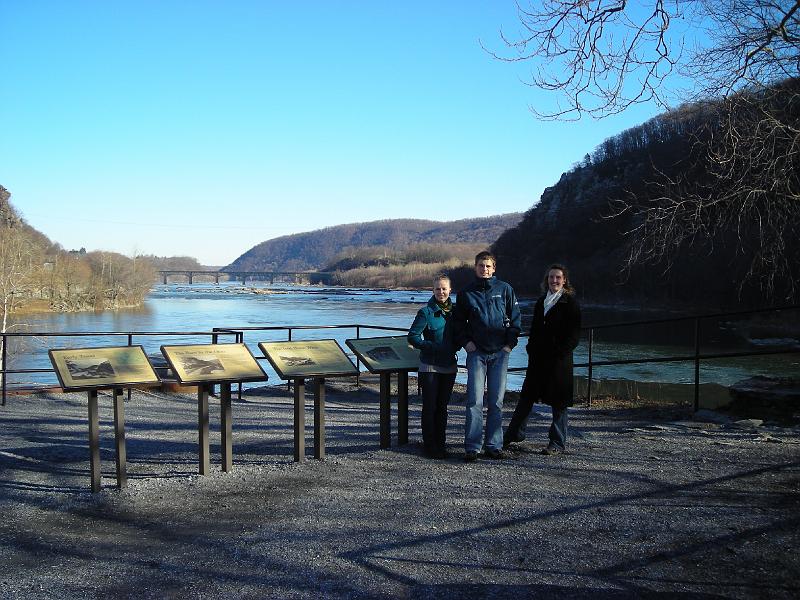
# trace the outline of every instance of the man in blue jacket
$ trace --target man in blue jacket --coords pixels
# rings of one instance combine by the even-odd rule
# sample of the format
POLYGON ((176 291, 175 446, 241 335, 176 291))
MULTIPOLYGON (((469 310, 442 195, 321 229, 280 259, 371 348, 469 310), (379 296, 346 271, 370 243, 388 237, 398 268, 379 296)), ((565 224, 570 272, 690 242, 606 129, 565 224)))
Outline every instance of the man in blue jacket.
POLYGON ((503 458, 502 409, 509 355, 516 343, 521 330, 521 319, 518 305, 512 286, 494 277, 497 259, 489 252, 481 252, 475 258, 476 281, 457 294, 453 317, 455 347, 463 347, 467 352, 467 362, 468 377, 466 401, 465 446, 465 461, 474 462, 483 447, 485 457, 495 459, 503 458), (487 417, 484 437, 483 414, 484 386, 486 386, 487 417))

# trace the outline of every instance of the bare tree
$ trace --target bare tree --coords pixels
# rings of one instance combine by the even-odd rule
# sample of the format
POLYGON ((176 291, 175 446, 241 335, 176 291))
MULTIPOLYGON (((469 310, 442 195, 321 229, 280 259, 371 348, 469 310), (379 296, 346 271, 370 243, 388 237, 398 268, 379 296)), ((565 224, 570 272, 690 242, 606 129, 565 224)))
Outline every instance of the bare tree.
MULTIPOLYGON (((9 203, 10 193, 0 185, 0 333, 4 334, 14 327, 9 321, 11 315, 29 293, 32 276, 40 263, 38 257, 34 257, 35 247, 28 233, 22 226, 22 221, 9 203)), ((0 340, 0 354, 3 353, 6 339, 4 335, 0 340)))
MULTIPOLYGON (((635 104, 654 101, 665 108, 686 101, 706 103, 706 118, 693 134, 699 150, 683 175, 653 182, 659 193, 649 198, 620 198, 615 215, 625 211, 636 215, 630 234, 629 264, 666 261, 667 269, 677 248, 698 238, 734 233, 740 241, 740 250, 751 258, 748 275, 758 280, 765 291, 772 294, 776 277, 791 277, 793 267, 800 263, 797 246, 790 243, 800 229, 800 185, 798 181, 800 138, 800 0, 543 0, 535 5, 517 6, 522 29, 517 37, 501 36, 508 52, 490 51, 498 59, 532 64, 531 85, 554 93, 555 106, 531 108, 537 116, 554 119, 575 119, 587 115, 599 118, 624 111, 635 104), (710 177, 694 178, 700 168, 710 177)), ((796 297, 797 289, 790 283, 786 297, 796 297)))
POLYGON ((529 6, 517 5, 521 30, 516 38, 500 32, 506 53, 486 48, 496 59, 512 62, 527 62, 533 66, 529 85, 555 92, 556 107, 531 107, 537 116, 549 118, 578 118, 586 113, 598 118, 624 111, 634 104, 655 101, 666 108, 687 100, 723 97, 747 87, 768 86, 798 74, 800 55, 800 0, 542 0, 529 6))

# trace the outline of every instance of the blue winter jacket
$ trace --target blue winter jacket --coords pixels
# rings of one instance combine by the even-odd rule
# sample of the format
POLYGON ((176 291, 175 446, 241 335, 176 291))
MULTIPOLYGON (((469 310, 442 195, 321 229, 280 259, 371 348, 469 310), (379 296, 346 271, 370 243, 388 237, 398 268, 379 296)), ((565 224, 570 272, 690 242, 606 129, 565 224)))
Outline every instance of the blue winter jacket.
POLYGON ((453 315, 455 343, 457 348, 464 347, 471 340, 482 352, 493 353, 506 346, 512 348, 516 345, 521 329, 521 316, 517 300, 512 287, 507 283, 492 277, 488 279, 478 279, 457 294, 457 304, 453 315))
POLYGON ((452 316, 455 305, 448 316, 437 304, 436 299, 432 296, 427 305, 420 309, 408 333, 408 341, 414 347, 420 349, 420 361, 426 364, 444 367, 449 367, 456 364, 456 349, 453 344, 452 327, 452 316))

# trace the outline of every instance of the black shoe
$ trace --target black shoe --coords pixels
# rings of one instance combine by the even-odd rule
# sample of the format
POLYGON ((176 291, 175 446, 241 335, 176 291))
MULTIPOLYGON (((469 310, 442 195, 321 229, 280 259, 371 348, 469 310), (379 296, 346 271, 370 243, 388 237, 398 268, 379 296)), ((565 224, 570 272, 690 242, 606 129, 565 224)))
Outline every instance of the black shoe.
POLYGON ((541 451, 542 454, 550 456, 553 455, 558 455, 563 454, 564 450, 558 447, 553 445, 549 445, 541 451))
POLYGON ((503 448, 507 448, 514 444, 516 444, 521 443, 525 441, 525 437, 520 437, 515 439, 505 438, 503 440, 503 445, 502 443, 503 448))
POLYGON ((478 453, 474 451, 467 451, 469 452, 465 452, 464 459, 464 461, 469 463, 477 461, 478 457, 478 453))
POLYGON ((485 449, 484 456, 489 459, 496 460, 501 460, 506 458, 506 454, 502 450, 498 449, 485 449))

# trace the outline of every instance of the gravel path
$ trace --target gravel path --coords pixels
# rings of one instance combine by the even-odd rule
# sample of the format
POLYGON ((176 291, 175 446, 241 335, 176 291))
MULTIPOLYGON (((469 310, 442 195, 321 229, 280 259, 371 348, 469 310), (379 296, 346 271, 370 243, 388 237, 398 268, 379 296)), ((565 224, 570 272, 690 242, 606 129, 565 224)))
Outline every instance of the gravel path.
POLYGON ((576 408, 571 412, 572 438, 569 454, 550 458, 537 453, 547 431, 546 413, 531 427, 535 441, 518 446, 507 461, 462 462, 463 404, 450 406, 450 459, 435 462, 421 457, 418 399, 411 396, 411 444, 379 451, 377 387, 332 381, 327 388, 327 460, 311 460, 311 398, 307 406, 309 461, 292 462, 292 401, 284 386, 265 388, 234 402, 234 471, 220 473, 217 402, 212 398, 212 474, 197 476, 196 399, 193 395, 138 391, 125 407, 129 487, 118 491, 113 485, 114 454, 110 396, 100 396, 104 490, 90 494, 85 394, 12 397, 0 412, 0 598, 526 598, 797 598, 800 592, 800 430, 747 422, 699 422, 640 411, 576 408))

